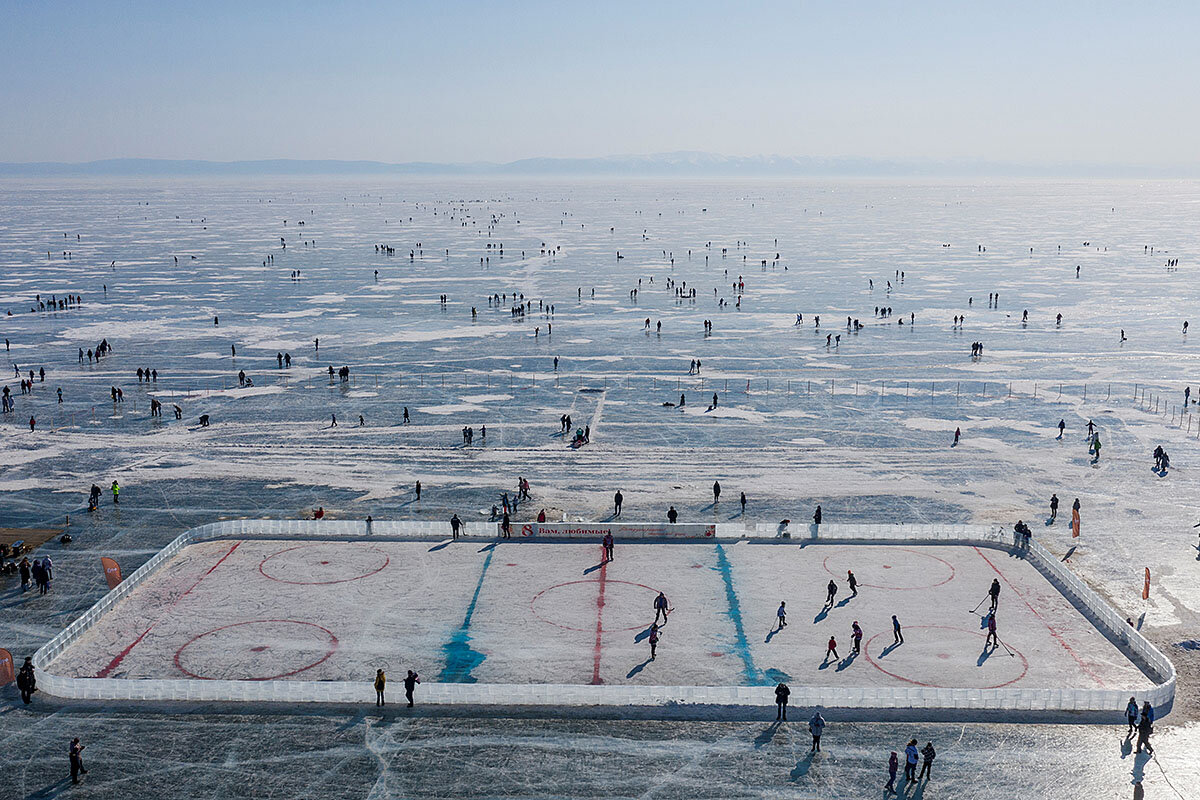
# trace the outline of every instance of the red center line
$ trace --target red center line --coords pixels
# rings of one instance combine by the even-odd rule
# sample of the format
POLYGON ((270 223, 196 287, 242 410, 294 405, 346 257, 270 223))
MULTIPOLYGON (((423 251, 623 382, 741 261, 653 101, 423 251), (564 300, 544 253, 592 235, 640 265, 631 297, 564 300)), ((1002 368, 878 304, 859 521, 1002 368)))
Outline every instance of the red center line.
POLYGON ((983 553, 978 547, 973 547, 976 551, 995 572, 999 575, 1015 594, 1043 624, 1052 636, 1076 661, 1079 665, 1100 687, 1105 688, 1105 684, 1079 656, 1053 627, 1042 616, 990 560, 983 553))
POLYGON ((227 559, 240 545, 242 541, 238 541, 210 568, 202 575, 185 591, 177 597, 149 627, 134 639, 131 643, 115 656, 109 664, 98 672, 95 677, 104 678, 120 665, 123 660, 132 650, 178 603, 192 591, 209 575, 227 559))
POLYGON ((594 650, 594 658, 592 684, 598 685, 603 683, 600 674, 600 667, 602 647, 602 616, 605 603, 605 594, 607 557, 602 548, 602 560, 598 580, 599 586, 597 600, 597 613, 594 650))

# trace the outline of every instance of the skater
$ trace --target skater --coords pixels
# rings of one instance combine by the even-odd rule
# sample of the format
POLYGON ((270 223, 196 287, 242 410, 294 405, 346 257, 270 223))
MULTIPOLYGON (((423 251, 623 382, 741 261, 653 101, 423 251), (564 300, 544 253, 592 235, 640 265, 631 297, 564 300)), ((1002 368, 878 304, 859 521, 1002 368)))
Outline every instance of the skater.
POLYGON ((82 759, 82 751, 86 746, 81 744, 79 737, 75 737, 71 742, 69 749, 69 758, 71 779, 73 783, 78 784, 80 774, 87 774, 88 770, 84 767, 82 759))
POLYGON ((1000 593, 1001 587, 998 579, 993 579, 992 583, 989 589, 988 593, 990 600, 990 611, 995 612, 998 606, 998 598, 1000 593))
POLYGON ((831 654, 835 660, 841 659, 837 651, 837 645, 835 637, 831 636, 827 644, 827 652, 823 663, 827 663, 831 654))
POLYGON ((36 683, 36 679, 31 657, 26 657, 24 663, 20 669, 16 678, 17 686, 24 704, 29 705, 32 699, 32 694, 37 690, 36 683))
POLYGON ((1052 493, 1052 497, 1050 499, 1050 510, 1051 514, 1050 518, 1051 524, 1056 520, 1059 503, 1059 499, 1055 493, 1052 493))
POLYGON ((604 559, 607 563, 613 561, 614 555, 614 539, 611 531, 605 533, 602 541, 604 553, 604 559))
POLYGON ((1131 697, 1128 704, 1125 712, 1128 722, 1127 739, 1132 737, 1137 729, 1139 711, 1135 696, 1131 697))
POLYGON ((898 620, 897 616, 893 614, 892 616, 892 620, 894 636, 894 645, 903 644, 904 640, 902 633, 902 627, 898 620))
POLYGON ((809 721, 809 729, 812 736, 812 744, 810 752, 821 752, 820 742, 823 731, 826 726, 826 722, 818 710, 809 721))
POLYGON ((379 706, 384 706, 384 694, 386 683, 386 676, 383 669, 377 669, 376 675, 374 681, 374 686, 377 697, 376 705, 379 706))
POLYGON ((857 621, 852 622, 852 639, 853 645, 852 654, 856 655, 861 652, 861 641, 863 636, 863 632, 857 621))
POLYGON ((851 570, 847 570, 848 577, 847 579, 849 587, 852 593, 850 597, 856 597, 858 593, 857 588, 858 583, 856 578, 851 570))
POLYGON ((664 624, 667 620, 669 612, 668 601, 664 593, 660 591, 653 603, 654 608, 656 613, 654 622, 657 623, 660 615, 660 613, 664 624))
POLYGON ((819 527, 821 523, 822 519, 822 510, 820 505, 818 504, 813 515, 814 526, 819 527))
POLYGON ((614 517, 619 517, 621 514, 623 500, 623 496, 620 490, 617 490, 614 496, 614 517))
POLYGON ((457 514, 453 514, 450 520, 450 524, 452 529, 452 539, 457 540, 459 536, 461 521, 457 514))
POLYGON ((715 481, 712 488, 714 499, 713 504, 715 505, 719 502, 719 498, 721 490, 720 486, 719 481, 715 481))
POLYGON ((777 708, 777 721, 787 721, 787 706, 790 693, 790 689, 786 684, 781 682, 775 689, 775 697, 777 708))
POLYGON ((414 706, 414 696, 415 686, 420 683, 419 675, 412 670, 408 670, 407 675, 403 682, 405 687, 405 694, 410 708, 414 706))
POLYGON ((656 650, 660 635, 658 623, 653 623, 650 629, 648 639, 651 653, 650 658, 651 662, 656 659, 656 650))
POLYGON ((1058 424, 1059 434, 1057 439, 1061 440, 1063 438, 1065 429, 1065 420, 1061 418, 1058 424))
POLYGON ((891 751, 888 763, 888 768, 889 778, 884 788, 886 793, 896 793, 895 788, 895 782, 898 770, 898 757, 896 751, 891 751))
POLYGON ((827 586, 827 598, 825 604, 828 607, 832 607, 834 603, 834 600, 838 590, 836 582, 832 578, 827 586))
POLYGON ((961 428, 956 427, 954 435, 953 442, 952 446, 958 446, 961 435, 961 428))
POLYGON ((985 642, 985 650, 990 646, 994 649, 999 646, 997 632, 995 612, 990 612, 987 617, 987 625, 988 633, 985 642))
POLYGON ((780 605, 777 611, 778 627, 779 630, 787 626, 786 617, 786 605, 785 601, 781 601, 780 605))
POLYGON ((926 746, 921 749, 920 753, 922 757, 922 766, 918 776, 918 780, 931 778, 931 766, 936 756, 936 752, 931 742, 927 742, 926 746))
POLYGON ((917 739, 911 739, 905 749, 906 756, 905 777, 905 782, 916 782, 916 773, 918 758, 917 739))

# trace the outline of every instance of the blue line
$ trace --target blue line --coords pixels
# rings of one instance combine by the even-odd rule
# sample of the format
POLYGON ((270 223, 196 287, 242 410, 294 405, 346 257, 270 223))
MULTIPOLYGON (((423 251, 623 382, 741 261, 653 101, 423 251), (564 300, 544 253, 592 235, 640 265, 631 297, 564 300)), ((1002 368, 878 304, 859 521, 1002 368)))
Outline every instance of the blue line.
POLYGON ((466 612, 462 625, 452 635, 450 640, 442 648, 445 658, 445 663, 437 681, 444 683, 476 683, 477 679, 472 674, 473 670, 487 658, 483 653, 473 650, 468 643, 473 639, 468 633, 484 581, 495 551, 494 544, 486 557, 471 601, 466 612))
POLYGON ((728 615, 735 627, 736 639, 733 649, 743 662, 743 672, 745 681, 750 685, 765 685, 763 674, 756 668, 745 633, 739 601, 734 588, 730 564, 721 545, 715 544, 718 566, 724 583, 728 609, 728 615))

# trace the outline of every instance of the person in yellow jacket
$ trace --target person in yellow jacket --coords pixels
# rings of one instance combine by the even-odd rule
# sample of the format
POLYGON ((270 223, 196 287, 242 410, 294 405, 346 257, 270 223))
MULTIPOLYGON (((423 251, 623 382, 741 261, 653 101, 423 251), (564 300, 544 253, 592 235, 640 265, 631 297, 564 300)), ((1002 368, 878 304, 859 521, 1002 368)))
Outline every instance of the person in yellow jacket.
POLYGON ((377 706, 381 706, 384 705, 384 692, 386 684, 386 675, 382 669, 377 669, 376 675, 374 681, 374 686, 377 696, 377 706))
POLYGON ((116 480, 114 480, 111 486, 111 490, 114 504, 119 504, 119 494, 120 488, 116 480))

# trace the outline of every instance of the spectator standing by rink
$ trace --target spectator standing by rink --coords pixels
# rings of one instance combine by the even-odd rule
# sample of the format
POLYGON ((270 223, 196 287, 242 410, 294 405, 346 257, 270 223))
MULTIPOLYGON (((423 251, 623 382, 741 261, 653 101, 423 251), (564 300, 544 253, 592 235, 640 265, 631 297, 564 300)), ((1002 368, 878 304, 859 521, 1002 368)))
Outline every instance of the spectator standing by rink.
POLYGON ((407 675, 403 682, 405 687, 405 694, 410 708, 414 706, 414 696, 415 686, 420 683, 419 675, 412 670, 408 670, 407 675))
POLYGON ((922 762, 922 767, 918 776, 918 780, 927 778, 931 778, 931 767, 936 755, 936 751, 931 742, 927 742, 926 746, 921 750, 922 762))
POLYGON ((826 723, 819 710, 817 710, 809 722, 809 729, 812 736, 812 744, 810 752, 820 752, 821 748, 821 739, 826 723))
POLYGON ((775 689, 775 697, 777 708, 777 721, 786 721, 787 706, 790 693, 790 689, 786 684, 781 682, 775 689))
POLYGON ((884 788, 886 793, 895 793, 895 785, 898 769, 898 757, 896 752, 892 751, 889 758, 888 765, 889 778, 884 788))
POLYGON ((1128 723, 1127 739, 1133 736, 1137 728, 1139 712, 1135 697, 1131 697, 1127 705, 1125 713, 1128 723))
POLYGON ((450 520, 450 524, 452 529, 452 539, 456 540, 459 536, 460 528, 462 523, 457 514, 453 514, 450 520))
POLYGON ((383 669, 377 669, 376 675, 374 679, 374 686, 377 697, 377 706, 384 706, 384 695, 386 684, 386 676, 383 669))
POLYGON ((84 767, 82 759, 82 751, 86 746, 82 744, 79 737, 75 737, 71 742, 69 749, 69 757, 71 778, 73 783, 79 784, 79 774, 87 774, 88 770, 84 767))
POLYGON ((32 695, 36 690, 36 678, 31 657, 26 657, 24 663, 20 669, 16 678, 17 686, 22 698, 23 703, 27 705, 31 703, 32 695))
POLYGON ((906 756, 905 777, 905 782, 914 782, 917 780, 916 775, 918 760, 918 755, 917 740, 912 738, 905 749, 906 756))

